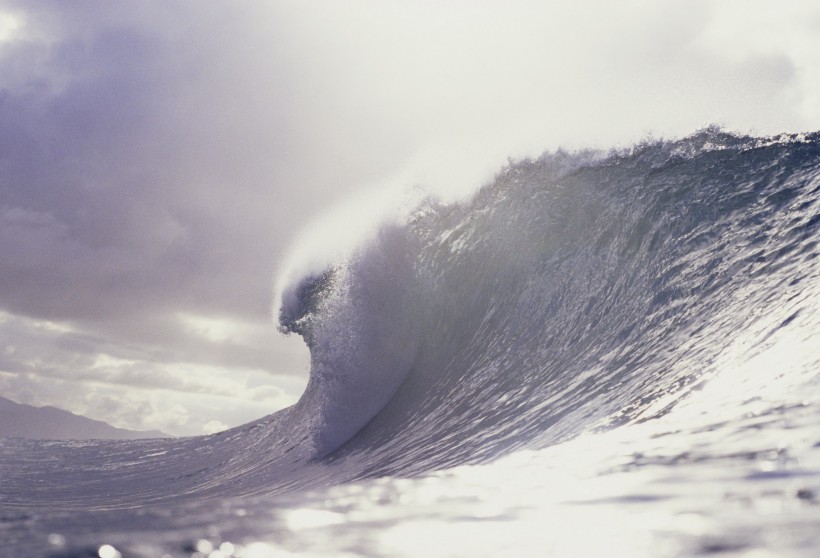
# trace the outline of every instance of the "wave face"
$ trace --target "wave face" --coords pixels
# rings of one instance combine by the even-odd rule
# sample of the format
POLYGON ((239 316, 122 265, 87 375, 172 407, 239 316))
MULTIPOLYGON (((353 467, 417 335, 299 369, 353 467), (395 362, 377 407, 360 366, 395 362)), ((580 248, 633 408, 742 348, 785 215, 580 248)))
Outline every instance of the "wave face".
MULTIPOLYGON (((738 335, 782 314, 783 301, 816 287, 820 176, 818 136, 760 140, 709 129, 681 141, 648 143, 620 153, 553 154, 509 164, 466 205, 423 204, 403 226, 388 226, 344 263, 295 283, 285 296, 280 318, 282 329, 303 334, 312 350, 311 384, 301 403, 313 410, 311 430, 317 454, 359 464, 372 475, 404 474, 491 459, 517 448, 547 446, 589 430, 644 420, 663 413, 714 370, 721 356, 738 335)), ((788 324, 803 310, 797 306, 777 323, 788 324)))
MULTIPOLYGON (((817 383, 820 295, 820 134, 758 139, 708 129, 682 140, 649 142, 621 152, 555 153, 511 163, 468 202, 448 205, 427 200, 405 222, 386 224, 346 260, 292 282, 281 298, 280 329, 303 336, 311 351, 311 375, 305 394, 295 406, 250 424, 212 436, 171 441, 52 443, 0 439, 0 508, 45 510, 23 538, 79 525, 92 534, 102 511, 176 504, 177 528, 188 534, 203 526, 237 521, 202 503, 215 498, 292 494, 367 478, 410 477, 458 465, 488 463, 521 449, 555 449, 584 433, 620 431, 664 419, 708 385, 722 380, 742 383, 775 381, 781 386, 817 383), (747 374, 747 361, 760 354, 789 355, 776 361, 777 376, 747 374), (83 510, 92 515, 61 528, 60 510, 83 510)), ((776 416, 809 405, 772 396, 776 416)), ((728 423, 748 416, 745 402, 724 405, 728 423)), ((698 431, 692 422, 668 427, 684 440, 698 431)), ((113 531, 132 521, 125 511, 111 519, 113 531)), ((147 529, 162 529, 167 516, 159 516, 147 529)))

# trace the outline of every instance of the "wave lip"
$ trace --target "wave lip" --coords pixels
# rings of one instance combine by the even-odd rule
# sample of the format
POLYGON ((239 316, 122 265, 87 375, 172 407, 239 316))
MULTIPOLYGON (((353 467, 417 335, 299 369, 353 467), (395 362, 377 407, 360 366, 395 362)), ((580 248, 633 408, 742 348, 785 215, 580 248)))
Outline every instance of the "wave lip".
POLYGON ((321 274, 304 277, 292 289, 284 291, 280 318, 280 330, 301 334, 311 350, 311 371, 308 386, 298 406, 311 425, 312 441, 317 456, 325 455, 345 442, 365 425, 388 401, 411 368, 419 345, 419 335, 424 319, 413 310, 422 310, 420 287, 415 277, 413 237, 407 227, 383 226, 369 243, 359 249, 344 263, 328 269, 321 274))

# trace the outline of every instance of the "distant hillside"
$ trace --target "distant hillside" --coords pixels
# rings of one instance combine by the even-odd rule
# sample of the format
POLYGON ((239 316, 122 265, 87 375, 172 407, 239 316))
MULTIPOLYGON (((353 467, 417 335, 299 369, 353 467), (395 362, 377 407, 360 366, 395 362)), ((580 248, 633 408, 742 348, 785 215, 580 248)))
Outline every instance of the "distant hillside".
POLYGON ((73 439, 137 439, 169 437, 166 433, 158 431, 138 431, 116 428, 105 422, 91 419, 52 407, 37 407, 16 403, 0 396, 0 437, 18 437, 36 439, 66 440, 73 439))

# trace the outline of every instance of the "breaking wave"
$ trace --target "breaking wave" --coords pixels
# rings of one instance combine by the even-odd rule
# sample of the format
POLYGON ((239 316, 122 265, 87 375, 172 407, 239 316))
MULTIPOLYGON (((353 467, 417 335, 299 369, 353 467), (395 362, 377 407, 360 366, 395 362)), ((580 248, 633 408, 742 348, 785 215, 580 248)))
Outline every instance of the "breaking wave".
MULTIPOLYGON (((346 258, 292 280, 281 292, 280 329, 302 336, 312 352, 309 386, 296 406, 231 431, 207 437, 168 441, 66 445, 62 481, 28 486, 17 493, 10 482, 3 496, 10 503, 59 501, 64 507, 127 506, 184 498, 285 491, 380 475, 411 475, 450 466, 491 460, 520 448, 543 448, 592 430, 608 429, 661 416, 726 367, 725 351, 741 336, 755 340, 743 350, 757 352, 781 328, 802 327, 804 339, 820 335, 810 314, 818 296, 818 229, 820 225, 820 134, 760 139, 707 129, 683 140, 649 142, 618 152, 549 153, 538 158, 511 162, 468 202, 447 204, 426 200, 404 220, 386 223, 346 258), (88 464, 91 451, 99 465, 93 476, 86 469, 69 484, 71 461, 88 464)), ((44 445, 17 441, 19 453, 30 460, 54 450, 44 445)), ((45 460, 44 479, 55 475, 45 460)))

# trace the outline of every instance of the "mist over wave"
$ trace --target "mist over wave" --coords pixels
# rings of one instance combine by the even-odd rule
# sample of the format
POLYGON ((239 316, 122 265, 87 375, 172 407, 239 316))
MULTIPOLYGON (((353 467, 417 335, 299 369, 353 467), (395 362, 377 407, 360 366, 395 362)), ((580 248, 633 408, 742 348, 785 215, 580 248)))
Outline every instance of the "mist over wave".
POLYGON ((680 141, 649 141, 619 152, 548 153, 538 158, 511 162, 467 202, 444 204, 428 198, 402 220, 389 220, 346 256, 291 278, 280 289, 279 329, 302 336, 311 351, 310 381, 297 405, 251 424, 217 435, 173 441, 118 443, 41 444, 19 440, 3 440, 2 495, 7 507, 99 510, 207 501, 211 498, 293 493, 368 478, 417 476, 455 466, 492 462, 517 450, 561 449, 563 443, 592 432, 606 432, 672 417, 682 438, 700 431, 674 413, 722 378, 733 394, 722 402, 727 424, 748 416, 748 405, 775 381, 766 409, 799 409, 817 379, 820 341, 818 243, 820 224, 820 134, 752 138, 709 128, 680 141), (776 356, 776 371, 753 369, 768 356, 776 356))

